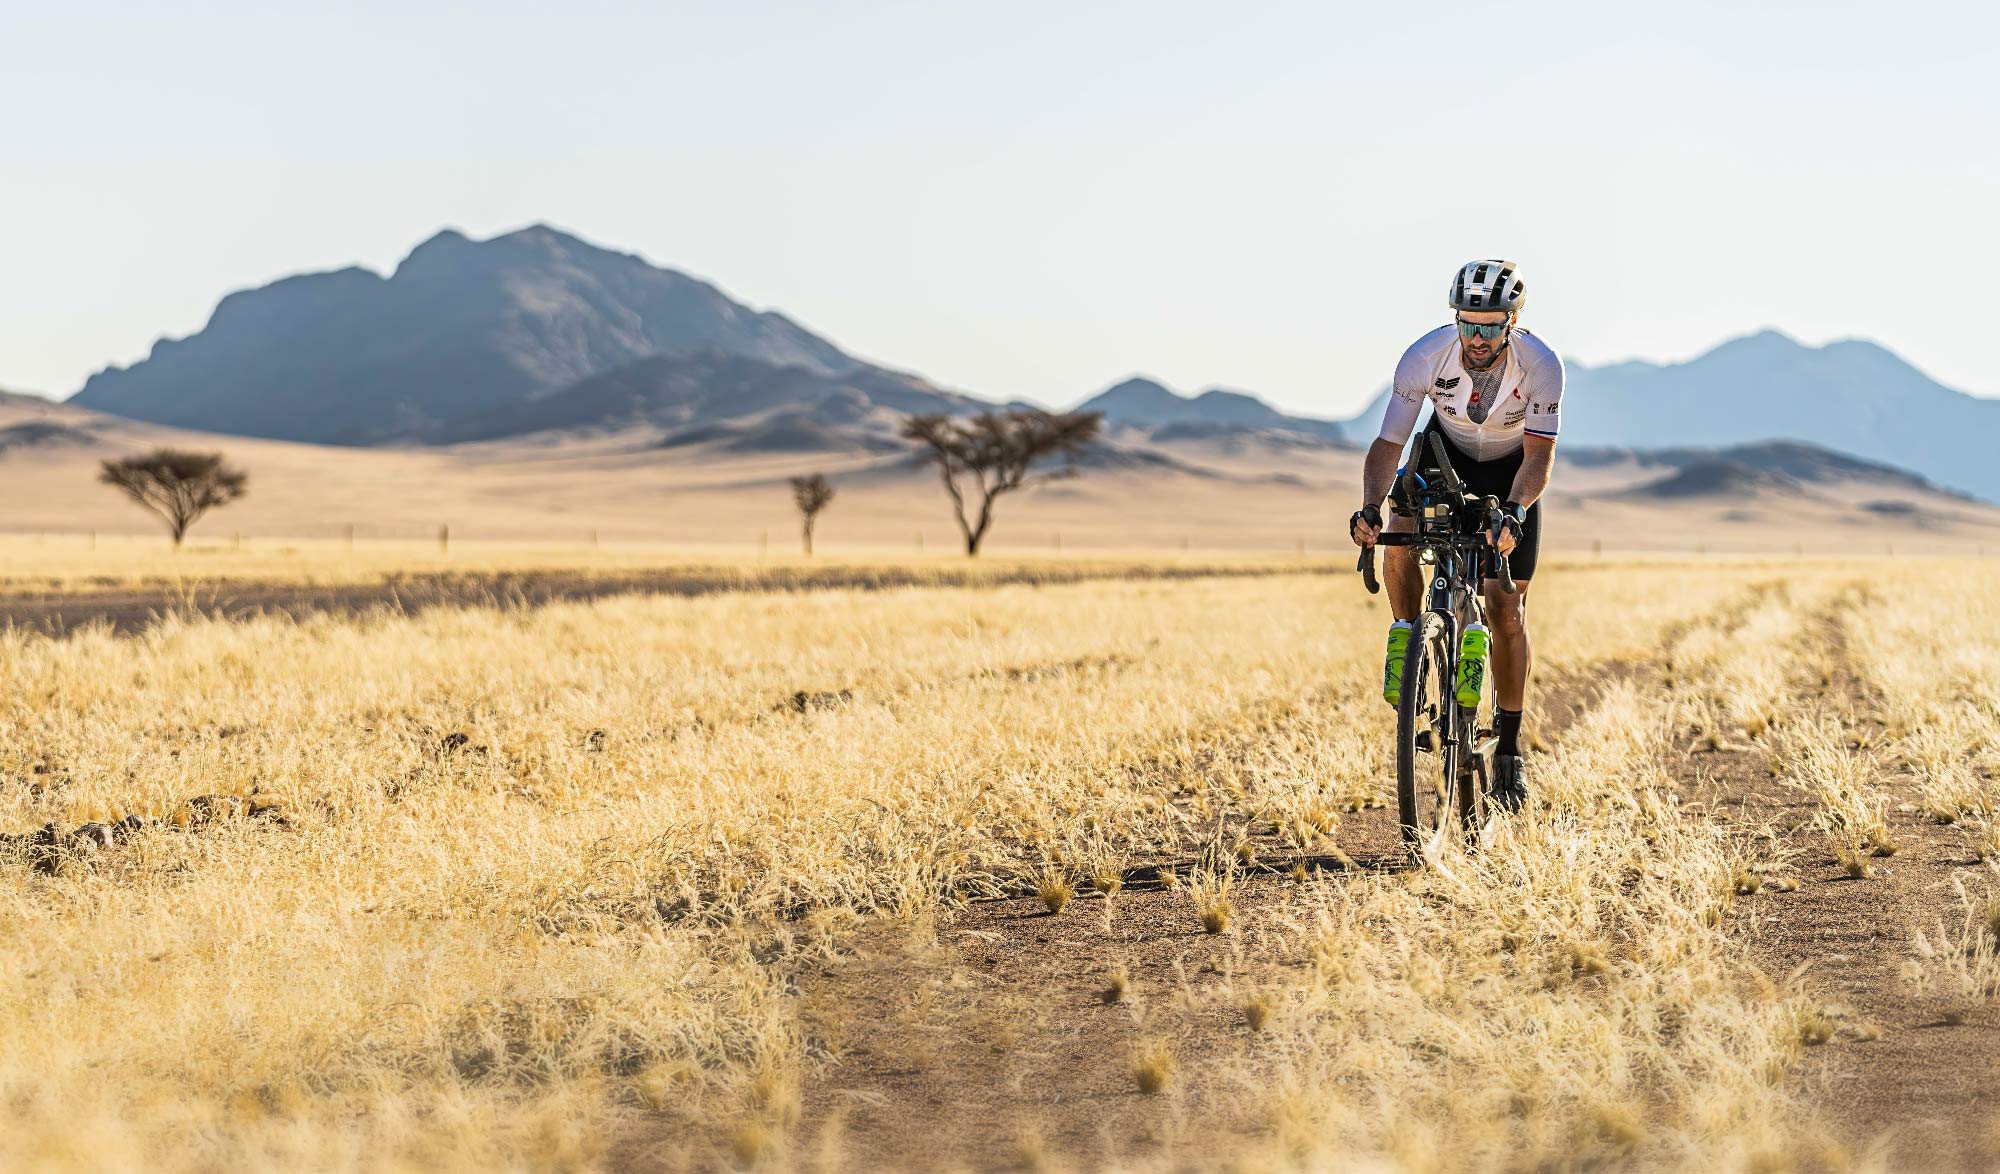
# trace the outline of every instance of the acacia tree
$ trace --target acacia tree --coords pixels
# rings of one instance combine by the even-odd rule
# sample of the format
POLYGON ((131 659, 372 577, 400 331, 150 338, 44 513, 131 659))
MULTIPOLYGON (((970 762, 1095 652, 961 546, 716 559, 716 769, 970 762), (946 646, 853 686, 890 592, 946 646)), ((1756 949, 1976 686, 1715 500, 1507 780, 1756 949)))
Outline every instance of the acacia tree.
POLYGON ((159 448, 150 453, 103 461, 100 481, 115 486, 168 524, 174 546, 179 548, 189 527, 210 509, 235 501, 247 492, 248 473, 225 464, 222 454, 159 448))
POLYGON ((804 554, 809 557, 813 554, 813 537, 817 514, 829 504, 835 495, 835 491, 823 475, 816 473, 807 476, 795 476, 790 479, 796 505, 802 517, 804 554))
MULTIPOLYGON (((969 557, 976 555, 990 525, 994 498, 1030 483, 1030 475, 1035 465, 1057 456, 1073 458, 1084 453, 1100 431, 1103 413, 1059 413, 1017 408, 959 418, 942 415, 919 415, 906 418, 900 435, 916 443, 926 459, 936 464, 953 506, 969 557), (968 518, 968 497, 973 514, 968 518)), ((1036 474, 1035 481, 1075 475, 1073 464, 1036 474)))

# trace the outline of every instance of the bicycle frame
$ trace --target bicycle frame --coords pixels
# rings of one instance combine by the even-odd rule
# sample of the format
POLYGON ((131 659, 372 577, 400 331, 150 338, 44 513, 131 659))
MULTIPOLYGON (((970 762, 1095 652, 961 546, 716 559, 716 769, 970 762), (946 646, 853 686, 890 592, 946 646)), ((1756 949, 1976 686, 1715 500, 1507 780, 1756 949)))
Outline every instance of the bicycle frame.
MULTIPOLYGON (((1490 496, 1477 500, 1466 493, 1437 437, 1430 435, 1430 450, 1438 475, 1435 486, 1418 472, 1422 454, 1415 452, 1401 472, 1392 501, 1397 514, 1414 519, 1414 532, 1380 534, 1377 544, 1413 546, 1417 568, 1427 579, 1425 612, 1436 615, 1438 624, 1418 623, 1415 633, 1435 632, 1437 644, 1429 653, 1444 670, 1443 680, 1458 679, 1462 632, 1471 624, 1484 621, 1483 582, 1491 574, 1510 595, 1516 590, 1506 558, 1492 544, 1487 530, 1499 516, 1499 501, 1490 496)), ((1464 707, 1448 689, 1424 708, 1429 728, 1418 735, 1418 748, 1439 755, 1446 789, 1439 791, 1438 828, 1443 829, 1446 808, 1454 808, 1464 827, 1472 826, 1489 785, 1488 752, 1492 745, 1491 732, 1478 729, 1478 705, 1464 707)), ((1372 547, 1363 550, 1358 567, 1371 594, 1380 589, 1374 574, 1372 547)), ((1427 682, 1405 679, 1403 688, 1423 690, 1427 682)))

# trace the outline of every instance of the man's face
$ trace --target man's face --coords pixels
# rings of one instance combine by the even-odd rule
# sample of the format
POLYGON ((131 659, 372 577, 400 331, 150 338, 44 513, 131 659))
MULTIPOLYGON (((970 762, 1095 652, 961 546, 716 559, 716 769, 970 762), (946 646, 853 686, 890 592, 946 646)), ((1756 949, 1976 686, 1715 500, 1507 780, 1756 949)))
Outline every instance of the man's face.
MULTIPOLYGON (((1461 345, 1465 359, 1473 366, 1482 367, 1491 362, 1508 339, 1505 333, 1491 340, 1476 335, 1468 338, 1461 330, 1461 345)), ((1457 314, 1457 321, 1465 323, 1479 325, 1506 324, 1509 316, 1504 312, 1491 312, 1463 311, 1457 314)))

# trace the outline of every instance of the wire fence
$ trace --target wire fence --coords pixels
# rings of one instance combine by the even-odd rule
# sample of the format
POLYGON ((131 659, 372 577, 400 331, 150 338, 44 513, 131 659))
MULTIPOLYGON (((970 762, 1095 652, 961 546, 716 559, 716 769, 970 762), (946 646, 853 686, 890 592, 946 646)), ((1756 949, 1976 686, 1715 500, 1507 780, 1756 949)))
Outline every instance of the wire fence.
MULTIPOLYGON (((639 529, 626 525, 471 529, 446 522, 429 525, 354 522, 303 526, 279 530, 211 528, 188 536, 186 549, 210 552, 306 544, 316 547, 427 548, 431 554, 449 554, 454 547, 530 546, 557 549, 641 548, 785 555, 803 553, 797 531, 762 529, 734 534, 639 529)), ((1958 535, 1903 532, 1894 537, 1866 536, 1781 540, 1731 535, 1725 530, 1709 538, 1637 535, 1570 541, 1545 537, 1543 550, 1557 556, 1602 558, 1641 555, 1848 557, 1949 555, 1984 559, 2000 553, 2000 532, 1991 543, 1958 535)), ((1040 531, 995 531, 982 545, 982 553, 1053 556, 1116 553, 1142 555, 1230 553, 1303 559, 1352 556, 1356 550, 1343 534, 1289 535, 1255 529, 1220 535, 1210 531, 1177 535, 1091 527, 1040 531)), ((16 543, 58 545, 84 551, 172 546, 167 536, 153 530, 0 524, 0 540, 16 543)), ((877 531, 847 540, 822 528, 815 536, 815 552, 826 555, 907 552, 930 557, 962 553, 963 538, 951 530, 914 530, 902 539, 877 531)))

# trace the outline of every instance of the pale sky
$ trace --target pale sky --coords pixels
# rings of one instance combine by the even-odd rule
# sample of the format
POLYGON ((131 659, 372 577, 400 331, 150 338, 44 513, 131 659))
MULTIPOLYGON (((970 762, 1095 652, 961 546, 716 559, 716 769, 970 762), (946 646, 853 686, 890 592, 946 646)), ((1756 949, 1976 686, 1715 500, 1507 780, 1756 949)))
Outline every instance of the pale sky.
POLYGON ((1295 411, 1347 415, 1385 382, 1403 345, 1446 318, 1444 291, 1457 263, 1486 255, 1518 259, 1532 291, 1526 325, 1582 360, 1688 357, 1727 337, 1773 325, 1809 342, 1870 336, 1961 390, 2000 396, 2000 376, 1986 364, 2000 255, 2000 19, 1993 4, 1691 3, 1274 4, 1059 2, 540 3, 0 2, 0 386, 68 396, 99 366, 142 358, 155 338, 198 330, 221 294, 296 272, 359 263, 384 271, 441 225, 483 236, 539 220, 712 280, 753 306, 779 308, 853 352, 985 396, 1066 404, 1136 371, 1189 391, 1216 384, 1253 391, 1295 411))

